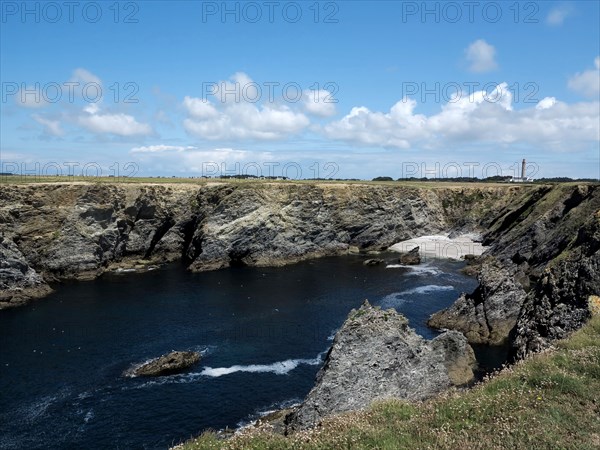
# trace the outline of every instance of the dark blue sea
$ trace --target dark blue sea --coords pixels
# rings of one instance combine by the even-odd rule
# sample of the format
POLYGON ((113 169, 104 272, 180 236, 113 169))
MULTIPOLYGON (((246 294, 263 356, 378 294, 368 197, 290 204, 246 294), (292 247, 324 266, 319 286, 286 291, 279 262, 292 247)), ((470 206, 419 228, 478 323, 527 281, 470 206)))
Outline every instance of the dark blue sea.
POLYGON ((472 292, 477 282, 459 272, 465 263, 435 260, 413 268, 393 265, 393 255, 386 255, 390 264, 373 267, 363 266, 364 256, 327 257, 280 268, 239 267, 195 275, 176 264, 145 273, 108 274, 94 281, 61 284, 51 296, 17 309, 0 311, 0 449, 84 448, 89 449, 164 449, 210 428, 216 430, 246 424, 266 412, 301 401, 311 388, 334 334, 351 310, 368 298, 375 305, 395 308, 410 319, 411 326, 428 339, 438 334, 424 324, 430 314, 451 304, 462 291, 472 292), (197 350, 203 354, 200 363, 184 374, 155 379, 122 377, 123 370, 172 350, 197 350))

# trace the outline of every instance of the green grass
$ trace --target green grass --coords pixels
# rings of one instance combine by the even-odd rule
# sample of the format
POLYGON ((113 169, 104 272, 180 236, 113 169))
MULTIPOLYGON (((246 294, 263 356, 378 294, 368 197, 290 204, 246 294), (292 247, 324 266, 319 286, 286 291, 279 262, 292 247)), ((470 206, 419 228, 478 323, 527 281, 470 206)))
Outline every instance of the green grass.
POLYGON ((81 183, 138 184, 183 184, 200 185, 217 182, 236 184, 252 184, 256 185, 277 183, 278 184, 346 184, 394 186, 429 188, 468 188, 508 186, 516 186, 530 188, 534 185, 520 185, 504 183, 484 182, 461 183, 457 182, 427 181, 394 181, 318 180, 266 180, 256 179, 184 178, 163 177, 159 178, 141 177, 88 177, 76 176, 72 177, 60 176, 25 176, 15 175, 13 176, 0 176, 0 185, 32 184, 47 183, 68 183, 77 182, 81 183))
POLYGON ((387 400, 373 404, 368 411, 345 414, 326 420, 321 427, 285 437, 271 433, 267 427, 254 428, 227 440, 219 439, 216 434, 208 432, 178 447, 183 450, 224 448, 229 449, 477 449, 600 449, 600 317, 595 316, 581 329, 566 340, 558 342, 554 349, 534 356, 509 368, 466 391, 451 391, 438 398, 421 403, 411 404, 398 400, 387 400))

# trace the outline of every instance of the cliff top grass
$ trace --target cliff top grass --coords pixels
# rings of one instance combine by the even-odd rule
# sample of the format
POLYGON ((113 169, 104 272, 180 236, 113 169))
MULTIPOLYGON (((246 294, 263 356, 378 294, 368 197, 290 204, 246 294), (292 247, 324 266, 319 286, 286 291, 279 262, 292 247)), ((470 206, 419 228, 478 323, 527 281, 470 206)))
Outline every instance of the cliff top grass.
MULTIPOLYGON (((317 180, 305 179, 295 180, 291 179, 285 180, 257 179, 213 178, 144 177, 101 177, 65 176, 40 176, 0 175, 0 185, 61 184, 146 184, 167 185, 171 184, 180 185, 204 185, 214 183, 222 183, 242 185, 287 184, 340 185, 372 185, 395 186, 429 188, 463 188, 468 187, 472 188, 491 187, 516 187, 525 188, 539 186, 539 184, 523 184, 492 182, 485 182, 427 181, 380 181, 358 180, 331 180, 321 179, 317 180)), ((577 182, 564 184, 583 184, 577 182)))
POLYGON ((543 449, 600 449, 600 317, 596 314, 583 328, 547 351, 533 356, 485 380, 470 390, 456 390, 422 403, 412 404, 397 400, 387 400, 373 404, 369 410, 341 415, 327 420, 318 428, 284 437, 270 432, 268 424, 258 428, 252 428, 227 440, 220 439, 215 433, 209 432, 176 447, 181 450, 226 448, 227 449, 391 449, 526 449, 530 448, 543 449))

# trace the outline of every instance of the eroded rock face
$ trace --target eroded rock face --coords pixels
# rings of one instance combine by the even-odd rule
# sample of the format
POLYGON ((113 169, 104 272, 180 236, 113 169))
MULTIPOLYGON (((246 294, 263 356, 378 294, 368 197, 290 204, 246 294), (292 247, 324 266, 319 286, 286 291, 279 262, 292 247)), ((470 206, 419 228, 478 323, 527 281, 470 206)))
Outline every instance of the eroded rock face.
POLYGON ((234 183, 176 184, 127 184, 57 183, 56 184, 0 185, 0 233, 17 247, 10 252, 21 256, 3 256, 6 268, 16 258, 32 270, 27 281, 15 272, 0 272, 0 282, 9 295, 4 295, 0 307, 14 306, 48 291, 47 284, 67 279, 91 279, 106 271, 183 260, 191 271, 213 270, 234 265, 278 266, 316 257, 385 248, 394 243, 423 234, 434 234, 454 227, 483 230, 491 219, 483 210, 493 207, 500 210, 526 187, 510 186, 423 189, 398 186, 327 184, 259 183, 239 184, 234 183), (478 208, 471 200, 476 197, 486 207, 478 208), (473 189, 480 193, 475 197, 469 194, 473 189))
POLYGON ((164 376, 179 373, 200 361, 200 354, 196 352, 186 351, 174 351, 160 357, 149 361, 126 371, 123 375, 130 377, 139 377, 137 376, 151 377, 164 376))
POLYGON ((529 353, 544 349, 554 340, 561 339, 581 327, 591 315, 594 303, 590 299, 598 296, 600 292, 600 212, 596 212, 579 231, 577 237, 565 251, 545 269, 539 281, 527 297, 515 330, 514 346, 514 355, 517 359, 525 357, 529 353))
POLYGON ((25 303, 28 299, 42 297, 51 292, 51 288, 47 285, 41 276, 31 267, 14 242, 7 238, 0 237, 0 310, 3 305, 17 305, 25 303))
POLYGON ((495 344, 507 341, 513 346, 513 356, 518 359, 525 357, 528 353, 541 350, 579 328, 589 316, 588 297, 600 294, 600 185, 560 185, 553 188, 545 187, 525 193, 515 204, 500 212, 491 223, 485 239, 490 248, 481 264, 479 276, 480 285, 474 293, 461 295, 454 305, 432 316, 429 322, 430 326, 459 330, 467 336, 470 342, 495 344))
POLYGON ((357 310, 352 310, 342 328, 338 331, 322 368, 317 376, 316 384, 300 407, 287 419, 292 429, 306 428, 317 424, 323 417, 336 413, 365 408, 375 400, 392 397, 410 400, 420 400, 436 394, 454 385, 464 384, 472 380, 475 361, 473 351, 462 334, 455 332, 447 332, 430 341, 425 340, 409 327, 407 319, 392 309, 386 311, 376 308, 366 302, 357 310))
POLYGON ((483 262, 478 275, 479 287, 471 294, 463 293, 455 303, 448 308, 434 314, 429 318, 428 325, 440 329, 444 328, 460 331, 467 337, 470 343, 479 344, 501 345, 508 339, 509 334, 516 324, 522 306, 526 296, 524 289, 516 280, 513 267, 507 267, 500 263, 496 258, 490 257, 483 262))

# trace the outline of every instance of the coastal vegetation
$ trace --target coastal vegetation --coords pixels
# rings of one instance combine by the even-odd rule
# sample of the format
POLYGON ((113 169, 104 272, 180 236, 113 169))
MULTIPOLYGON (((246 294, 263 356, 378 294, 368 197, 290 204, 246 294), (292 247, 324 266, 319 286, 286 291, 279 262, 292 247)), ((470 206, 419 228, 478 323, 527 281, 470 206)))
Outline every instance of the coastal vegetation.
POLYGON ((468 390, 454 390, 420 403, 410 403, 398 400, 377 401, 367 410, 339 415, 324 420, 320 427, 298 432, 286 437, 272 432, 268 423, 247 429, 226 440, 216 432, 205 432, 199 437, 177 446, 177 450, 214 449, 337 449, 342 448, 365 449, 415 449, 438 448, 503 449, 530 448, 597 449, 600 445, 600 318, 597 313, 584 327, 567 338, 557 342, 553 348, 532 356, 495 374, 468 390))

